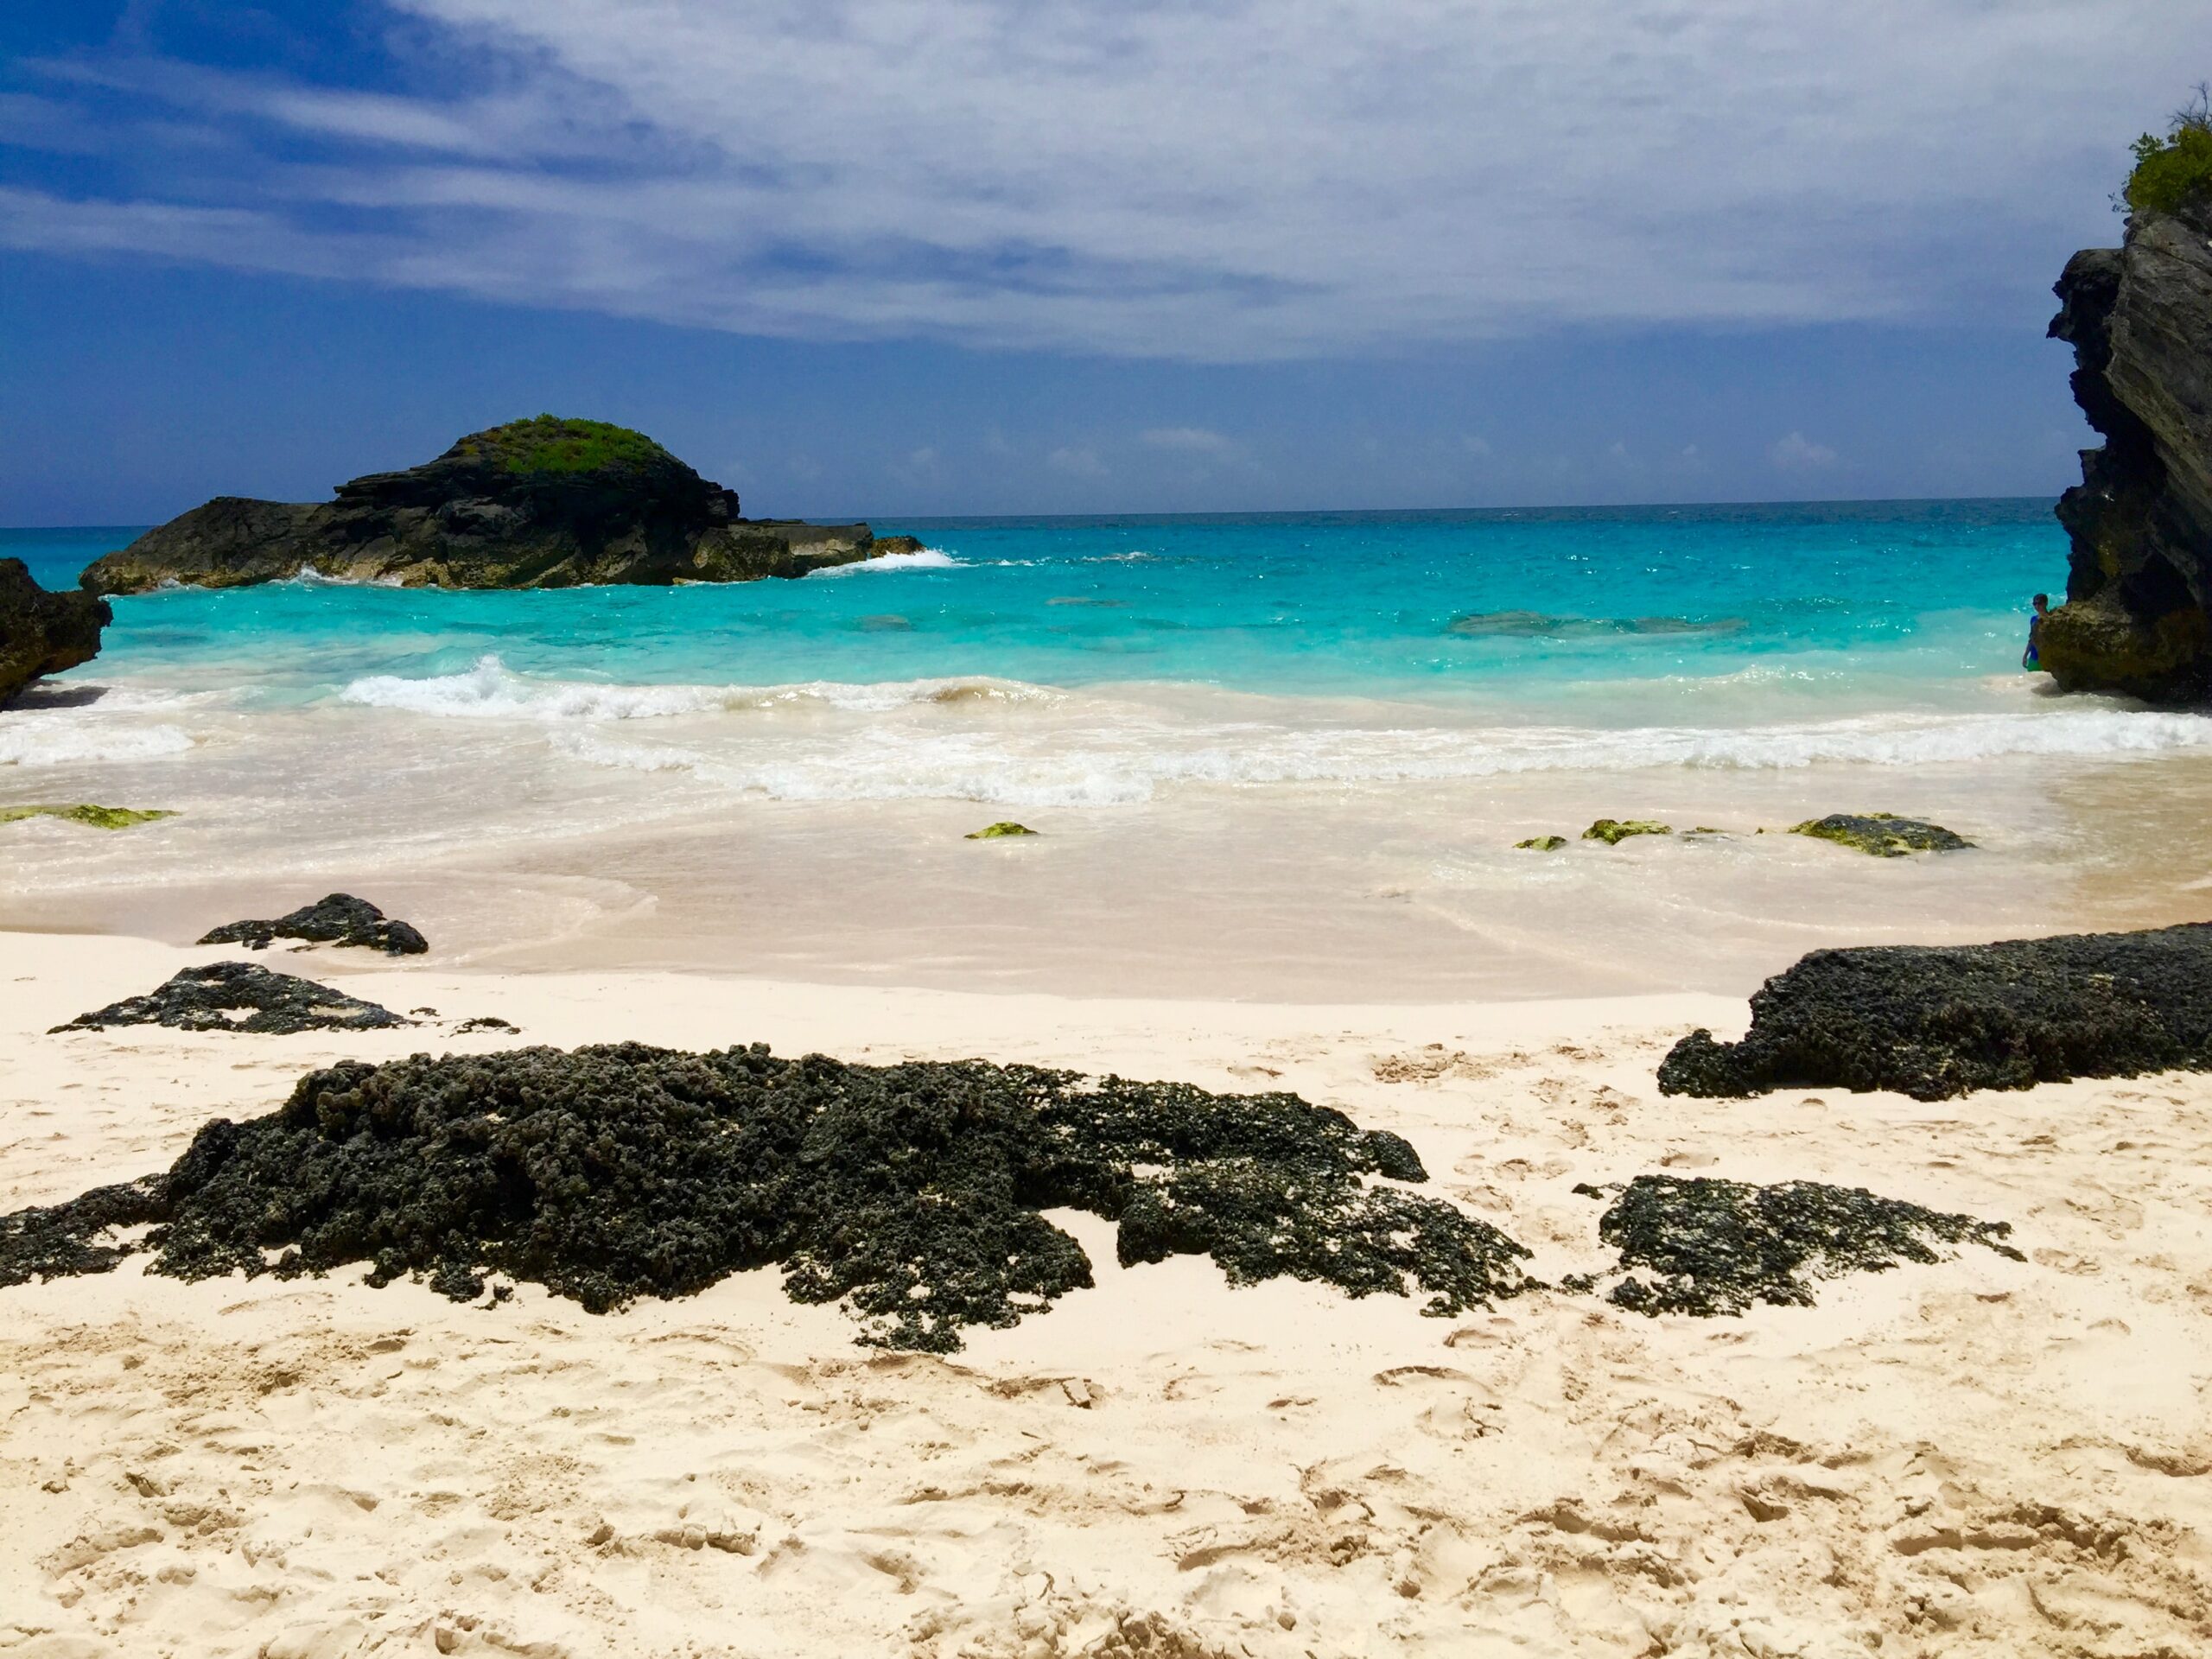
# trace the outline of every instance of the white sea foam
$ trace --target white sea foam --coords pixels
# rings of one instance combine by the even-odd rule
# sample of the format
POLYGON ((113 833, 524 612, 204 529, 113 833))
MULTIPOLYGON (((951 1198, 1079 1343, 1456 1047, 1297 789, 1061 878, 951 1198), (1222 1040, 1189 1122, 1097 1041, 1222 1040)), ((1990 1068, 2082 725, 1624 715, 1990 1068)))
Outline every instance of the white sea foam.
POLYGON ((68 717, 79 711, 41 711, 27 717, 0 719, 0 765, 34 767, 145 760, 183 753, 194 747, 192 737, 178 727, 120 725, 104 721, 68 717))
POLYGON ((940 550, 925 547, 917 551, 887 554, 848 564, 827 567, 809 573, 809 579, 840 577, 865 573, 889 574, 905 571, 967 568, 967 563, 940 550))

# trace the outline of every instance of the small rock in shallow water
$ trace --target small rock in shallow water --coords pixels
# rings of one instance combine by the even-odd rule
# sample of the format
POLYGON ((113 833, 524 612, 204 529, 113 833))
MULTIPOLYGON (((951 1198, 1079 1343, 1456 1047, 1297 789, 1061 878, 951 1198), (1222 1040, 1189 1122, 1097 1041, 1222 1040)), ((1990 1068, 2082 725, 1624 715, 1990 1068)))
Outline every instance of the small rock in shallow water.
POLYGON ((1886 813, 1872 813, 1861 815, 1837 814, 1794 825, 1789 833, 1834 842, 1875 856, 1895 857, 1917 852, 1950 851, 1970 848, 1974 844, 1941 825, 1886 813))
POLYGON ((423 954, 429 949, 424 936, 406 922, 386 918, 376 906, 346 893, 334 893, 276 919, 239 921, 213 929, 197 941, 200 945, 240 944, 255 950, 265 949, 276 938, 296 939, 310 943, 376 949, 392 955, 423 954))
POLYGON ((1618 845, 1620 841, 1632 836, 1648 835, 1668 836, 1673 833, 1669 825, 1651 821, 1630 820, 1625 821, 1601 818, 1592 823, 1583 833, 1581 839, 1602 841, 1609 845, 1618 845))
MULTIPOLYGON (((1816 1281, 1853 1272, 1885 1270, 1904 1262, 1931 1263, 1944 1258, 1938 1249, 1973 1242, 2017 1262, 2022 1255, 2002 1242, 2012 1228, 1874 1195, 1866 1190, 1799 1180, 1765 1185, 1714 1179, 1644 1175, 1621 1187, 1599 1224, 1601 1240, 1620 1250, 1618 1277, 1605 1294, 1617 1306, 1654 1316, 1669 1312, 1703 1316, 1741 1314, 1755 1304, 1812 1306, 1816 1281)), ((1572 1280, 1567 1288, 1590 1289, 1608 1274, 1572 1280)), ((1582 1185, 1574 1191, 1592 1197, 1608 1197, 1607 1190, 1582 1185)))
POLYGON ((1514 844, 1516 849, 1544 851, 1559 850, 1571 844, 1566 837, 1554 834, 1527 838, 1514 844))
POLYGON ((175 811, 162 810, 135 810, 87 804, 36 804, 0 808, 0 823, 47 817, 108 830, 118 830, 177 816, 175 811))
POLYGON ((251 963, 226 962, 183 969, 150 994, 124 1000, 53 1028, 54 1032, 151 1024, 192 1031, 226 1030, 266 1034, 285 1034, 320 1029, 365 1029, 406 1026, 411 1022, 379 1006, 346 995, 308 980, 273 972, 251 963))
POLYGON ((0 1284, 111 1268, 131 1248, 96 1243, 114 1226, 153 1221, 151 1271, 181 1278, 316 1273, 367 1261, 372 1285, 413 1274, 456 1299, 480 1296, 486 1275, 538 1282, 600 1313, 640 1297, 690 1295, 734 1272, 779 1263, 794 1301, 844 1304, 875 1346, 950 1351, 967 1325, 1010 1326, 1093 1279, 1083 1247, 1039 1212, 1066 1205, 1119 1224, 1117 1254, 1125 1265, 1205 1253, 1236 1286, 1282 1276, 1334 1284, 1352 1296, 1424 1294, 1428 1314, 1452 1314, 1529 1290, 1525 1248, 1452 1205, 1388 1184, 1427 1179, 1409 1144, 1287 1093, 1217 1096, 1193 1087, 970 1062, 869 1066, 772 1057, 763 1045, 696 1054, 628 1045, 340 1065, 307 1075, 274 1115, 208 1123, 168 1173, 0 1219, 0 1284))
POLYGON ((1951 947, 1882 946, 1816 950, 1769 982, 1751 999, 1751 1027, 1741 1042, 1723 1045, 1703 1028, 1678 1042, 1657 1070, 1662 1093, 1739 1097, 1784 1087, 1897 1090, 1928 1101, 1982 1089, 2021 1089, 2074 1077, 2129 1077, 2164 1070, 2212 1071, 2212 925, 2189 924, 2140 932, 2075 935, 1951 947))
POLYGON ((965 839, 995 839, 1036 836, 1039 833, 1016 822, 1003 821, 991 824, 980 831, 968 833, 965 839))

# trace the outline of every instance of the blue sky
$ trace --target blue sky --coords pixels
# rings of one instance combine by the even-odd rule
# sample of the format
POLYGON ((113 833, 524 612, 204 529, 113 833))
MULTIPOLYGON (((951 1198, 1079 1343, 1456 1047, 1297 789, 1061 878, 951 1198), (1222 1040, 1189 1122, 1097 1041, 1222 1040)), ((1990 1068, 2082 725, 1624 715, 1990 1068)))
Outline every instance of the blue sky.
POLYGON ((57 3, 0 15, 0 524, 144 523, 221 492, 314 499, 346 476, 425 459, 464 430, 544 409, 639 425, 766 514, 1180 511, 2056 493, 2088 435, 2066 395, 2066 353, 2043 340, 2050 282, 2073 247, 2117 238, 2109 199, 2134 133, 2158 123, 2212 57, 2202 0, 1875 0, 1823 8, 1752 0, 399 0, 395 3, 57 3))

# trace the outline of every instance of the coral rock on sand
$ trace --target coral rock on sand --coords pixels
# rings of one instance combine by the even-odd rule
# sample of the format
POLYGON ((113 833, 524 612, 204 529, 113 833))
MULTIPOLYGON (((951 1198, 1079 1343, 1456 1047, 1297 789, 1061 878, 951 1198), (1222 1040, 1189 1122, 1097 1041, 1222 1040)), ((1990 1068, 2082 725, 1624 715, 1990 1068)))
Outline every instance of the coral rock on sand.
POLYGON ((1878 812, 1861 815, 1837 814, 1794 825, 1789 833, 1834 842, 1875 856, 1891 857, 1918 852, 1951 851, 1971 848, 1973 843, 1945 828, 1928 822, 1878 812))
POLYGON ((590 583, 666 584, 791 577, 893 551, 919 550, 912 537, 875 538, 868 524, 825 525, 741 519, 737 495, 702 476, 644 435, 610 424, 543 416, 467 435, 435 460, 404 471, 359 477, 340 486, 329 504, 290 504, 219 497, 91 564, 81 581, 92 592, 134 594, 174 582, 216 588, 261 583, 311 572, 330 579, 458 588, 558 588, 590 583))
POLYGON ((119 830, 177 816, 176 812, 162 810, 137 810, 85 804, 0 806, 0 823, 27 820, 33 817, 48 817, 105 830, 119 830))
POLYGON ((1560 850, 1571 844, 1566 837, 1554 834, 1531 837, 1515 843, 1516 849, 1544 851, 1560 850))
POLYGON ((311 1273, 365 1260, 378 1285, 412 1273, 457 1300, 482 1294, 486 1272, 536 1281, 601 1313, 643 1295, 687 1295, 735 1271, 780 1262, 795 1301, 848 1304, 874 1345, 950 1351, 968 1324, 1007 1326, 1093 1279, 1082 1247, 1038 1212, 1065 1205, 1116 1221, 1124 1264, 1208 1253, 1236 1284, 1286 1276, 1333 1283, 1351 1294, 1425 1293, 1428 1313, 1454 1313, 1526 1289, 1523 1247, 1449 1204, 1370 1181, 1427 1179, 1409 1145, 1288 1094, 1218 1097, 1192 1087, 970 1062, 869 1066, 773 1058, 763 1045, 696 1054, 627 1045, 338 1065, 305 1077, 275 1115, 208 1123, 169 1173, 0 1219, 0 1283, 113 1266, 95 1241, 126 1219, 162 1224, 147 1240, 155 1271, 178 1276, 311 1273))
POLYGON ((20 559, 0 557, 0 704, 4 704, 36 677, 59 673, 92 660, 100 650, 103 626, 112 621, 111 608, 103 601, 86 593, 48 591, 39 585, 20 559))
POLYGON ((265 949, 276 938, 378 950, 391 955, 423 954, 429 949, 423 935, 406 922, 386 918, 378 906, 348 894, 334 893, 273 920, 243 920, 213 929, 197 941, 200 945, 241 944, 256 950, 265 949))
POLYGON ((1618 821, 1609 818, 1601 818, 1592 823, 1582 834, 1582 839, 1601 841, 1609 845, 1618 845, 1620 841, 1633 836, 1648 835, 1666 836, 1673 834, 1670 826, 1655 822, 1636 820, 1618 821))
POLYGON ((1033 836, 1039 833, 1016 822, 1002 821, 988 826, 982 830, 969 833, 964 839, 996 839, 1033 836))
MULTIPOLYGON (((1940 1212, 1866 1192, 1803 1180, 1764 1185, 1713 1179, 1643 1175, 1615 1190, 1615 1200, 1599 1220, 1600 1238, 1620 1250, 1619 1275, 1606 1294, 1614 1304, 1653 1316, 1669 1312, 1701 1316, 1740 1314, 1756 1303, 1812 1306, 1815 1281, 1855 1271, 1882 1271, 1904 1262, 1929 1263, 1940 1260, 1938 1248, 1974 1242, 2018 1262, 2021 1254, 2003 1243, 2011 1225, 1940 1212)), ((1580 1185, 1573 1190, 1592 1197, 1607 1196, 1605 1189, 1580 1185)), ((1573 1282, 1577 1288, 1594 1287, 1586 1279, 1573 1282)))
POLYGON ((1723 1045, 1702 1029, 1679 1041, 1658 1068, 1663 1093, 1734 1097, 1789 1086, 1896 1090, 1928 1101, 1980 1089, 2024 1089, 2044 1081, 2133 1076, 2164 1070, 2212 1071, 2212 925, 2191 924, 2142 932, 2076 935, 1953 947, 1865 947, 1815 951, 1767 982, 1751 1000, 1751 1027, 1742 1042, 1723 1045))
POLYGON ((266 1034, 287 1034, 320 1029, 353 1030, 407 1026, 411 1022, 379 1006, 344 995, 305 979, 276 973, 251 963, 226 962, 181 970, 153 992, 115 1003, 54 1028, 55 1032, 150 1024, 195 1031, 224 1030, 266 1034))

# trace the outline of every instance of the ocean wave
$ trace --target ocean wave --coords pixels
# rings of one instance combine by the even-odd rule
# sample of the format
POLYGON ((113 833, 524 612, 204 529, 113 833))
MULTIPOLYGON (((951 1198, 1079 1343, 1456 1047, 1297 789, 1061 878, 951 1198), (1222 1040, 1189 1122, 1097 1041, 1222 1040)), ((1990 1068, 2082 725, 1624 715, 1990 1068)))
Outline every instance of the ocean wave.
POLYGON ((979 677, 875 683, 810 682, 761 687, 601 683, 537 679, 510 671, 497 655, 486 655, 467 672, 421 678, 382 675, 354 679, 338 694, 346 703, 448 718, 514 719, 548 722, 622 721, 812 705, 855 712, 876 712, 918 704, 1008 703, 1053 702, 1060 695, 1042 686, 979 677))
POLYGON ((136 761, 181 754, 194 747, 193 739, 183 729, 172 726, 119 726, 97 720, 62 718, 60 711, 50 711, 29 720, 0 721, 0 765, 31 767, 136 761))
POLYGON ((906 571, 969 568, 966 563, 940 550, 925 547, 917 551, 887 554, 848 564, 827 567, 810 572, 806 579, 834 578, 867 573, 888 574, 906 571))

